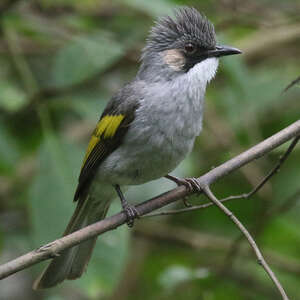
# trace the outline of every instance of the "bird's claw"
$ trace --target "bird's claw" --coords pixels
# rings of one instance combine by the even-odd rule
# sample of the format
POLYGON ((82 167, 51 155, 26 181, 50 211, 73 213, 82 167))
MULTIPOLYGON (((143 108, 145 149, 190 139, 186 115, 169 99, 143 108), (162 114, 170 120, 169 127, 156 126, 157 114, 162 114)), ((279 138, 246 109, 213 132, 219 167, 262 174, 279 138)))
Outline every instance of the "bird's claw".
POLYGON ((183 185, 187 188, 189 192, 201 192, 202 189, 200 184, 197 179, 193 177, 189 178, 179 178, 171 175, 167 175, 166 178, 174 182, 179 186, 183 185))
POLYGON ((192 192, 192 191, 200 193, 202 190, 202 188, 200 184, 196 178, 192 177, 193 178, 188 178, 182 179, 182 180, 188 183, 186 185, 190 192, 192 192))
POLYGON ((129 228, 133 227, 134 223, 134 219, 140 217, 139 213, 135 207, 135 206, 130 205, 126 205, 123 209, 127 217, 127 224, 129 228))
MULTIPOLYGON (((170 180, 176 183, 178 187, 179 186, 184 185, 190 193, 191 192, 196 192, 200 193, 202 189, 200 184, 196 178, 180 178, 170 175, 166 175, 165 177, 170 180)), ((184 203, 185 207, 189 207, 193 206, 192 204, 188 202, 187 197, 183 197, 183 205, 184 203)))

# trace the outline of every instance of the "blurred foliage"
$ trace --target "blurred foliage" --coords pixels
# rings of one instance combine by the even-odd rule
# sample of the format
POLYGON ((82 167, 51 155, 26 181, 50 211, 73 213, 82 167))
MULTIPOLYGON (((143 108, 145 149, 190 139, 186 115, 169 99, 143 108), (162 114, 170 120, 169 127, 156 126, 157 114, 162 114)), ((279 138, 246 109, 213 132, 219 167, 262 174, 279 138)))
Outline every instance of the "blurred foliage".
MULTIPOLYGON (((220 41, 243 49, 243 56, 221 59, 218 77, 208 87, 203 133, 197 141, 193 152, 174 173, 180 176, 198 176, 299 119, 300 103, 299 84, 282 94, 283 89, 299 75, 300 21, 299 16, 300 2, 295 0, 255 0, 251 1, 233 0, 117 0, 113 1, 99 0, 78 1, 74 0, 2 0, 0 4, 0 248, 0 262, 4 262, 60 236, 74 208, 72 197, 89 135, 110 96, 132 78, 138 69, 140 51, 154 18, 170 12, 175 5, 191 5, 203 12, 213 21, 220 41)), ((53 300, 78 299, 185 299, 223 300, 230 299, 280 299, 268 277, 255 261, 244 241, 236 242, 240 233, 217 208, 168 217, 138 221, 130 236, 126 226, 101 236, 86 274, 81 279, 44 292, 33 292, 30 285, 41 270, 41 264, 0 281, 0 300, 37 299, 53 300), (238 245, 234 256, 230 251, 231 245, 238 245)), ((251 199, 232 202, 227 205, 251 231, 292 299, 300 299, 299 275, 300 271, 299 197, 300 155, 299 145, 276 176, 251 199)), ((263 177, 276 162, 287 146, 284 145, 270 154, 218 182, 212 187, 219 197, 247 192, 263 177)), ((174 186, 162 179, 145 185, 131 188, 127 195, 134 202, 146 199, 174 186)), ((109 214, 121 210, 117 200, 109 214)), ((193 197, 191 201, 198 204, 199 198, 193 197)))

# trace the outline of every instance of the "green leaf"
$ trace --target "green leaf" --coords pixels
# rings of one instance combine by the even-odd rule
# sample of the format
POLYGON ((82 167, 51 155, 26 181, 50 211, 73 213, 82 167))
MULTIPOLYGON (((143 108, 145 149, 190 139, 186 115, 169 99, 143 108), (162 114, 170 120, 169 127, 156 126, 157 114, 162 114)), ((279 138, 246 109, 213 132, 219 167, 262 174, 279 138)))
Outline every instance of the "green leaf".
POLYGON ((90 78, 96 74, 102 72, 110 66, 117 60, 120 58, 123 53, 124 48, 112 39, 107 37, 102 34, 78 37, 73 38, 70 42, 57 53, 52 71, 52 77, 51 84, 55 87, 60 88, 78 84, 90 78))
POLYGON ((25 104, 26 106, 27 100, 26 95, 23 90, 20 89, 16 86, 9 82, 1 81, 0 84, 0 96, 1 94, 0 101, 0 108, 1 108, 9 112, 15 112, 19 110, 24 107, 25 104))

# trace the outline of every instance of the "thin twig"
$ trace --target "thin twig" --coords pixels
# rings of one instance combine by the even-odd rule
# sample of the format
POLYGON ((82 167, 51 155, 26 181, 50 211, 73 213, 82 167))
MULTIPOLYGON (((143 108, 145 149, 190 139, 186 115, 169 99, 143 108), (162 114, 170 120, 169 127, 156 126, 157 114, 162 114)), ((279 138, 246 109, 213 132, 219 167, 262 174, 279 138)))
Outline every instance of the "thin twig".
MULTIPOLYGON (((122 212, 115 215, 111 216, 64 237, 56 240, 40 248, 30 252, 0 266, 0 280, 28 267, 50 258, 60 253, 64 250, 72 247, 84 241, 108 231, 116 228, 126 222, 126 214, 122 212)), ((211 170, 197 179, 201 184, 210 185, 225 176, 240 168, 250 162, 262 156, 291 139, 300 135, 300 119, 289 126, 255 146, 215 168, 211 170)), ((181 186, 138 205, 137 204, 136 208, 140 216, 147 214, 155 210, 181 199, 186 196, 193 194, 185 186, 181 186)))
MULTIPOLYGON (((278 162, 273 168, 249 193, 247 193, 236 195, 231 196, 218 200, 223 203, 231 200, 240 199, 245 199, 249 198, 262 188, 270 178, 274 176, 278 171, 279 173, 280 168, 285 161, 291 153, 299 141, 300 137, 300 136, 297 136, 292 142, 286 151, 280 158, 278 162)), ((181 209, 170 210, 162 212, 152 213, 145 216, 143 217, 145 218, 157 216, 173 215, 181 213, 193 211, 207 208, 213 205, 214 204, 210 202, 200 205, 194 205, 190 207, 186 207, 181 209)))
POLYGON ((201 185, 203 191, 208 198, 226 214, 236 225, 242 233, 247 239, 255 254, 258 260, 258 262, 265 270, 273 282, 280 293, 282 297, 282 299, 287 300, 289 299, 284 290, 282 286, 276 276, 268 265, 259 249, 254 240, 250 234, 240 221, 236 218, 234 214, 219 201, 215 196, 210 189, 208 185, 201 185))
MULTIPOLYGON (((274 175, 278 172, 281 166, 295 147, 300 137, 296 137, 292 142, 284 154, 280 157, 279 161, 275 166, 263 180, 248 194, 240 195, 240 198, 249 198, 259 189, 274 175)), ((224 260, 224 265, 221 270, 221 273, 230 268, 233 264, 236 257, 237 257, 240 250, 240 245, 243 239, 243 235, 239 235, 232 244, 224 260)), ((272 215, 273 209, 264 213, 262 217, 258 218, 256 226, 252 232, 257 238, 259 233, 263 231, 262 230, 263 226, 266 226, 272 215)), ((226 197, 225 200, 235 199, 239 199, 239 196, 226 197)))
POLYGON ((277 173, 282 165, 286 160, 297 144, 300 138, 300 136, 299 136, 295 138, 294 139, 284 154, 280 157, 278 162, 268 174, 252 189, 249 193, 231 196, 222 199, 222 201, 226 201, 236 199, 245 199, 249 198, 253 195, 265 185, 267 181, 277 173))
POLYGON ((293 86, 299 83, 300 83, 300 76, 298 77, 294 80, 284 89, 282 93, 286 92, 293 86))

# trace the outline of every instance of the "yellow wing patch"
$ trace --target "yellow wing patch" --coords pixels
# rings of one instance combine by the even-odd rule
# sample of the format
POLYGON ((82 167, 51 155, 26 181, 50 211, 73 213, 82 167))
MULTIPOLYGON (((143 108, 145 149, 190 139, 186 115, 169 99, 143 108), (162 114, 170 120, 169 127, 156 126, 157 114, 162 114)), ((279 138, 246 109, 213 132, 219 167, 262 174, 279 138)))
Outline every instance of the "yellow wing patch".
POLYGON ((98 123, 93 133, 87 148, 87 151, 83 161, 82 167, 82 169, 85 164, 90 154, 96 145, 100 140, 102 135, 104 139, 108 138, 112 138, 115 134, 120 124, 125 117, 125 115, 120 114, 118 115, 107 115, 102 118, 98 123))
POLYGON ((119 114, 121 115, 107 115, 101 119, 97 125, 97 126, 94 133, 95 136, 100 137, 103 133, 104 138, 108 138, 113 137, 117 129, 124 118, 126 116, 119 114))

